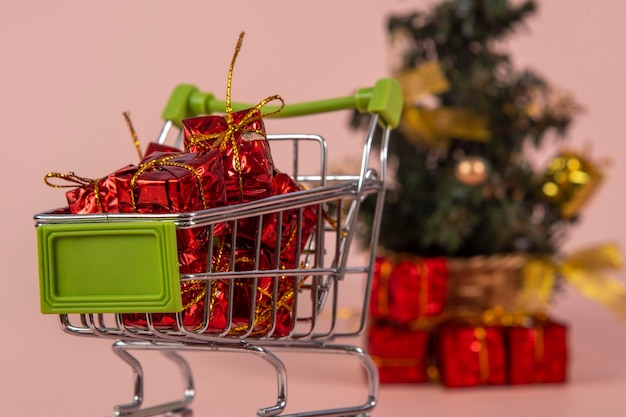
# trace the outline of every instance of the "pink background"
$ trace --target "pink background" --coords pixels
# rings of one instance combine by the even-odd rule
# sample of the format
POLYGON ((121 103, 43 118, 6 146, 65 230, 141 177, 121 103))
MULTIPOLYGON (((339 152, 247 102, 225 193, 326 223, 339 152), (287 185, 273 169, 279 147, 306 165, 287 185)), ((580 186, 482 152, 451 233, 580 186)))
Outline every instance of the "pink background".
MULTIPOLYGON (((61 0, 53 2, 1 2, 0 42, 2 58, 1 103, 5 141, 2 251, 1 269, 5 285, 0 294, 3 327, 0 375, 0 397, 6 415, 57 416, 108 415, 114 403, 130 400, 131 376, 125 365, 111 354, 108 341, 67 337, 57 328, 57 317, 39 314, 34 213, 64 204, 62 191, 46 187, 41 179, 48 171, 73 171, 93 178, 136 159, 121 113, 128 109, 144 146, 158 134, 160 112, 174 84, 187 81, 223 97, 227 69, 239 31, 248 32, 234 75, 234 99, 253 102, 277 93, 292 102, 343 95, 387 75, 385 26, 386 14, 432 3, 425 1, 322 0, 314 1, 219 2, 113 1, 99 3, 61 0)), ((568 249, 613 240, 626 247, 626 231, 621 216, 626 210, 622 181, 625 176, 622 97, 626 97, 625 59, 620 46, 626 32, 623 22, 626 3, 619 0, 584 1, 540 1, 540 13, 511 44, 517 64, 535 67, 557 86, 572 91, 587 109, 571 129, 571 145, 592 145, 592 156, 611 158, 608 178, 596 199, 585 210, 582 223, 571 233, 568 249)), ((602 308, 569 289, 560 296, 552 314, 571 325, 571 381, 568 385, 447 391, 435 386, 383 387, 374 415, 491 416, 622 416, 626 407, 626 328, 602 308)), ((264 365, 250 358, 230 355, 189 355, 196 374, 199 394, 195 415, 248 415, 273 401, 273 380, 264 365)), ((336 358, 313 358, 285 354, 290 373, 290 411, 301 411, 315 406, 359 402, 363 397, 361 375, 354 363, 336 358)), ((360 146, 360 137, 346 130, 348 113, 267 123, 271 132, 303 131, 322 134, 334 145, 333 155, 338 161, 360 146)), ((146 373, 159 379, 159 384, 148 383, 147 395, 162 396, 170 385, 178 387, 178 376, 162 369, 147 353, 146 373)))

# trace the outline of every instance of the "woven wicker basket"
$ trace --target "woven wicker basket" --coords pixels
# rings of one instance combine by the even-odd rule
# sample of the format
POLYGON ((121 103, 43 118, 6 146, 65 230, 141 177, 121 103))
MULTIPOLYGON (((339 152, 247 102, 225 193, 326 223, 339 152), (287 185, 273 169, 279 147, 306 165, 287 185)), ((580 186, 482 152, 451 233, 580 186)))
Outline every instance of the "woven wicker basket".
POLYGON ((524 254, 511 254, 488 256, 478 256, 466 258, 448 258, 449 278, 446 311, 454 315, 466 316, 481 315, 485 310, 494 309, 502 309, 510 312, 515 311, 518 295, 523 287, 523 279, 522 270, 527 259, 524 254))

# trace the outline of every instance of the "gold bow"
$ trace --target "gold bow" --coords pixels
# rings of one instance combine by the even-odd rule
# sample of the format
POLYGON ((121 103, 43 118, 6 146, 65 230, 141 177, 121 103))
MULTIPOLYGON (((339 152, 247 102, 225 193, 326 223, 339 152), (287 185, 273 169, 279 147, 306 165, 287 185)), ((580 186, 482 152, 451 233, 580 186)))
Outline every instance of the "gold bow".
POLYGON ((93 179, 77 176, 73 171, 66 174, 56 172, 49 172, 44 177, 44 182, 49 186, 53 188, 75 188, 78 186, 88 186, 93 184, 95 201, 101 212, 104 212, 104 208, 101 199, 99 185, 99 179, 93 179), (61 179, 71 183, 69 184, 55 184, 51 182, 51 178, 61 179))
POLYGON ((557 276, 561 277, 586 297, 595 301, 607 308, 617 317, 621 319, 626 318, 626 284, 608 275, 607 271, 621 269, 623 265, 623 258, 620 250, 616 244, 606 244, 594 246, 583 250, 576 251, 560 262, 547 258, 540 258, 529 260, 524 269, 524 286, 520 295, 518 306, 524 311, 535 311, 544 309, 547 305, 557 276))

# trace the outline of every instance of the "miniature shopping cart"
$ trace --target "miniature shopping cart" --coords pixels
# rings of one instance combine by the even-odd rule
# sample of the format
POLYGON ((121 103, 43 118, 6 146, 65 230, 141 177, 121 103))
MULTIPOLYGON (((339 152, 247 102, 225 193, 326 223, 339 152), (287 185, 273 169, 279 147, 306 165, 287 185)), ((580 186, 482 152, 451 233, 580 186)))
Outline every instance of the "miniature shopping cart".
MULTIPOLYGON (((43 313, 59 314, 63 331, 75 335, 113 339, 113 351, 133 369, 135 383, 132 403, 115 406, 115 416, 143 416, 173 413, 190 414, 189 406, 195 393, 190 367, 179 352, 190 351, 246 352, 262 358, 276 371, 277 399, 274 405, 257 409, 259 416, 281 415, 286 406, 287 368, 275 353, 282 351, 343 354, 356 358, 366 371, 368 385, 366 402, 355 406, 290 414, 301 416, 361 415, 374 408, 377 399, 378 375, 374 363, 364 350, 356 346, 336 343, 336 339, 356 337, 364 330, 371 284, 373 263, 382 213, 389 133, 398 123, 402 105, 401 91, 395 79, 381 79, 373 87, 361 89, 353 96, 286 106, 279 116, 286 117, 346 109, 357 109, 372 115, 360 165, 353 174, 330 175, 327 156, 329 145, 321 136, 308 134, 268 135, 272 148, 283 147, 292 154, 292 165, 288 174, 304 188, 297 191, 230 206, 176 214, 94 214, 72 215, 62 208, 35 215, 38 237, 41 307, 43 313), (130 352, 136 350, 157 350, 179 366, 185 385, 183 399, 149 407, 143 405, 143 375, 140 363, 130 352), (277 223, 277 248, 285 238, 280 229, 284 216, 295 216, 300 225, 311 212, 315 215, 313 232, 307 238, 298 228, 287 238, 295 240, 296 267, 283 268, 275 255, 262 265, 261 225, 270 218, 277 223), (179 273, 177 238, 182 230, 206 234, 206 269, 200 272, 179 273), (227 262, 228 268, 214 270, 214 254, 225 244, 234 252, 239 245, 238 228, 244 222, 259 224, 253 246, 248 248, 251 261, 242 269, 233 255, 227 262), (367 199, 376 208, 371 227, 359 228, 359 209, 367 199), (352 259, 350 248, 357 236, 368 243, 365 254, 352 259), (222 321, 219 325, 212 323, 219 293, 222 321), (232 231, 227 242, 216 238, 224 224, 232 231), (195 321, 190 323, 184 311, 191 302, 195 307, 195 321), (244 288, 247 306, 238 305, 237 288, 244 288), (263 319, 259 318, 260 300, 264 300, 263 319), (242 308, 247 319, 241 324, 242 308), (288 303, 280 303, 286 292, 288 303), (361 294, 354 304, 354 293, 361 294)), ((190 85, 181 85, 174 90, 163 114, 166 123, 158 141, 163 144, 173 126, 180 127, 183 119, 224 109, 224 103, 190 85)), ((244 104, 232 103, 235 110, 250 107, 244 104)), ((283 170, 289 166, 277 164, 283 170)))

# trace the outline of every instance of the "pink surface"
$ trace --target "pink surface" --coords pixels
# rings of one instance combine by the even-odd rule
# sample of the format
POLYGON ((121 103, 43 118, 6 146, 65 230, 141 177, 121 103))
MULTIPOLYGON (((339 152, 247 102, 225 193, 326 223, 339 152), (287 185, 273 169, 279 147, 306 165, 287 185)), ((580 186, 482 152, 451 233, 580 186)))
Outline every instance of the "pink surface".
MULTIPOLYGON (((84 176, 97 176, 135 160, 135 154, 121 112, 129 110, 144 147, 158 134, 160 111, 173 85, 187 81, 224 96, 227 68, 240 29, 248 33, 234 73, 233 96, 235 100, 255 102, 277 92, 290 102, 347 94, 386 75, 385 13, 425 5, 427 1, 314 1, 220 2, 194 1, 176 3, 159 0, 97 3, 74 1, 3 3, 0 23, 2 112, 4 119, 5 156, 1 266, 5 285, 0 294, 3 328, 0 362, 0 396, 5 414, 31 416, 75 416, 112 414, 112 404, 130 400, 131 375, 124 365, 110 353, 109 342, 68 337, 57 328, 56 317, 40 315, 38 304, 36 245, 32 214, 64 204, 62 191, 46 188, 41 178, 49 171, 73 171, 84 176)), ((558 86, 573 91, 587 110, 571 130, 572 145, 591 144, 593 155, 613 160, 606 182, 566 245, 572 248, 613 239, 626 248, 626 231, 621 216, 626 210, 626 200, 622 194, 626 165, 624 155, 622 98, 626 96, 625 59, 619 48, 626 32, 623 22, 626 3, 616 0, 570 2, 540 1, 541 13, 512 45, 517 63, 534 66, 558 86)), ((601 308, 568 289, 559 298, 553 315, 571 325, 572 379, 568 385, 446 391, 439 387, 384 386, 374 416, 606 416, 622 416, 626 407, 626 328, 601 308)), ((247 357, 191 354, 199 391, 195 415, 248 415, 273 401, 273 378, 266 365, 247 357)), ((355 363, 336 357, 311 358, 292 354, 283 356, 291 369, 289 398, 291 411, 363 400, 362 376, 355 363)), ((360 145, 360 137, 346 130, 347 113, 267 123, 272 132, 301 131, 323 134, 332 143, 334 160, 338 162, 360 145)), ((146 374, 160 383, 148 382, 147 399, 164 396, 170 386, 178 387, 179 378, 147 355, 146 374)))

